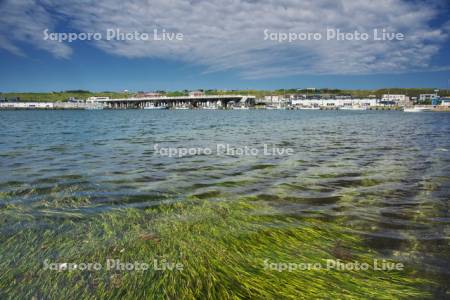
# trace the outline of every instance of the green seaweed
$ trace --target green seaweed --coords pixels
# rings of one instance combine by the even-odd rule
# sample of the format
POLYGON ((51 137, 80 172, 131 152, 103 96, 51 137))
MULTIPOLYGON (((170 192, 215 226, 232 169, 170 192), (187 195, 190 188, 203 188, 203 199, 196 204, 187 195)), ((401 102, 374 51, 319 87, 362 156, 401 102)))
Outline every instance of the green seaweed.
POLYGON ((0 237, 0 298, 19 298, 50 299, 69 298, 86 299, 133 298, 170 299, 293 299, 326 298, 353 299, 432 298, 431 289, 435 283, 418 275, 414 270, 406 268, 402 271, 376 271, 372 269, 365 271, 309 270, 281 271, 267 268, 267 263, 323 263, 328 259, 365 262, 370 263, 381 256, 364 244, 360 237, 349 233, 337 224, 330 224, 314 218, 293 218, 282 214, 264 202, 251 197, 213 201, 193 196, 184 201, 143 209, 128 208, 111 210, 89 216, 73 213, 51 213, 52 208, 40 215, 32 214, 19 206, 6 210, 0 210, 0 221, 4 228, 17 225, 21 230, 5 231, 0 237), (182 264, 183 270, 174 271, 164 270, 128 271, 106 270, 106 259, 117 259, 123 262, 143 262, 151 264, 155 260, 182 264), (64 271, 44 270, 45 259, 55 263, 101 263, 104 267, 99 270, 80 270, 64 271))

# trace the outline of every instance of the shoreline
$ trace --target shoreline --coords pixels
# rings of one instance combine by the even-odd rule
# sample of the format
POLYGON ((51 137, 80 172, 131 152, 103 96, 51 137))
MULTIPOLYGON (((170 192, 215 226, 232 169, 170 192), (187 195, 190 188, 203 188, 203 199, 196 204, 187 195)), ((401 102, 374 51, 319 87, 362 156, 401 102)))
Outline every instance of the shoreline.
MULTIPOLYGON (((10 107, 0 106, 0 111, 42 111, 81 110, 147 110, 140 108, 128 108, 90 107, 86 105, 81 106, 79 105, 75 106, 63 105, 64 106, 52 107, 28 107, 18 106, 10 107)), ((313 109, 306 107, 290 107, 273 109, 265 107, 257 107, 251 107, 245 110, 292 110, 296 110, 307 111, 311 110, 316 111, 402 111, 407 107, 395 106, 382 106, 368 107, 364 109, 342 109, 342 107, 320 107, 313 109)), ((427 112, 450 112, 450 107, 446 106, 431 106, 424 106, 429 109, 427 112)), ((190 110, 195 111, 199 110, 227 111, 239 110, 241 109, 225 108, 208 109, 200 108, 188 108, 182 110, 190 110)), ((180 109, 172 108, 162 109, 173 111, 180 109)))

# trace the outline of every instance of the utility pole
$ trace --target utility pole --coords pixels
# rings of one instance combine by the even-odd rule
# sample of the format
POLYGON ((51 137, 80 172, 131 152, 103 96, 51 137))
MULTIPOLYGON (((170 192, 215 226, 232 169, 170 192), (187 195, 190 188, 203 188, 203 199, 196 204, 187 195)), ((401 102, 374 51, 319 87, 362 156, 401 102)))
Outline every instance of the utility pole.
POLYGON ((450 79, 448 79, 447 94, 446 96, 450 96, 450 79))

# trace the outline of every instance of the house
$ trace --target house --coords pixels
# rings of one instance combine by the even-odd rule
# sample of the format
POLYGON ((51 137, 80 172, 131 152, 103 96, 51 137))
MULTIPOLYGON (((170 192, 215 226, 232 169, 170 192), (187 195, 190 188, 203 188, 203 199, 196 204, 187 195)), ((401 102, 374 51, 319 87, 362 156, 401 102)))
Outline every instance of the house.
POLYGON ((195 91, 190 91, 189 94, 190 97, 198 97, 205 96, 205 93, 202 91, 199 90, 195 91))
POLYGON ((441 104, 440 104, 441 106, 450 107, 450 98, 442 98, 441 100, 441 104))
POLYGON ((382 101, 389 101, 400 102, 409 101, 409 97, 405 95, 397 94, 386 94, 382 96, 382 101))

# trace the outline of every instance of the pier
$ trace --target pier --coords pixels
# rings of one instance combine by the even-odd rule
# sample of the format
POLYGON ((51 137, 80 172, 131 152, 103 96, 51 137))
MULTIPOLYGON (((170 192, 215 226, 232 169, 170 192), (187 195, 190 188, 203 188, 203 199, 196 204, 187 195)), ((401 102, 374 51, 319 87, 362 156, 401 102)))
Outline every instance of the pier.
POLYGON ((162 106, 169 108, 210 108, 210 107, 227 109, 232 105, 240 105, 253 106, 255 103, 255 96, 233 95, 202 95, 200 96, 184 96, 168 97, 164 96, 158 97, 137 97, 117 99, 101 98, 87 100, 87 103, 96 104, 101 104, 104 108, 117 109, 142 109, 149 105, 153 105, 157 107, 162 106))

